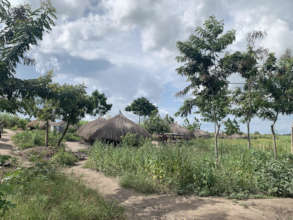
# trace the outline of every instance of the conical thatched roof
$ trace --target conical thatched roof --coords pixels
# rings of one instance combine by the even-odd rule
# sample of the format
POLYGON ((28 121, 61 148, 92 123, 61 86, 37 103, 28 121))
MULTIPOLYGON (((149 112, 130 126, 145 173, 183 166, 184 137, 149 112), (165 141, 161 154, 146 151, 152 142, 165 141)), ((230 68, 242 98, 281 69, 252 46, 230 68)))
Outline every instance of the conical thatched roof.
POLYGON ((77 135, 83 138, 84 140, 89 141, 92 136, 101 125, 102 123, 106 121, 107 120, 103 118, 99 118, 86 124, 80 127, 77 131, 77 135))
POLYGON ((38 120, 34 120, 32 121, 27 124, 27 128, 32 129, 37 129, 37 128, 41 129, 45 129, 46 127, 46 122, 44 121, 38 120))
POLYGON ((194 136, 198 138, 200 137, 204 138, 208 138, 212 136, 207 132, 199 129, 196 129, 194 132, 194 136))
POLYGON ((121 137, 127 134, 128 133, 133 133, 143 137, 151 137, 149 133, 144 129, 130 120, 120 113, 120 114, 108 120, 107 120, 100 125, 91 136, 89 139, 93 141, 98 139, 101 140, 106 140, 110 141, 119 142, 121 141, 121 137))
POLYGON ((171 132, 179 135, 183 135, 184 137, 189 139, 190 138, 194 137, 193 132, 189 130, 188 129, 181 126, 176 123, 172 124, 171 124, 170 128, 171 132))

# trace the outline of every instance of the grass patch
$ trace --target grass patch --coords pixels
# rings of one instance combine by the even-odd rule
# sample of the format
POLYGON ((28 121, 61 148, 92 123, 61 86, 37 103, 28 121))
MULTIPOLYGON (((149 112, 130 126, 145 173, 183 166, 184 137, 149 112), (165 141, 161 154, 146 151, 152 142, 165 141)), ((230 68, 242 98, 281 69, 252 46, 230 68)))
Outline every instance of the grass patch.
POLYGON ((97 192, 87 188, 79 182, 74 181, 71 179, 58 172, 52 167, 45 164, 38 164, 37 166, 29 169, 23 169, 14 171, 6 175, 6 179, 2 185, 1 183, 1 189, 6 191, 5 196, 6 201, 11 202, 15 206, 10 208, 1 219, 6 220, 16 219, 19 220, 25 220, 29 219, 44 220, 50 219, 51 220, 87 220, 102 219, 100 220, 125 219, 123 209, 114 203, 106 202, 97 192))
POLYGON ((54 163, 57 163, 58 165, 65 166, 71 166, 75 165, 76 162, 78 162, 78 158, 71 152, 62 151, 62 150, 58 152, 52 157, 51 161, 54 163))
POLYGON ((224 196, 232 198, 265 197, 269 196, 286 197, 293 197, 293 156, 289 154, 290 144, 287 144, 288 137, 284 136, 279 138, 279 159, 274 161, 271 147, 267 145, 266 139, 253 139, 253 150, 247 150, 247 142, 244 140, 238 140, 224 139, 220 140, 220 164, 216 167, 213 151, 213 139, 199 139, 175 145, 169 145, 157 147, 153 147, 150 143, 146 143, 141 147, 137 148, 129 147, 117 147, 107 146, 101 143, 95 143, 91 150, 86 166, 93 169, 103 172, 108 175, 121 177, 121 185, 139 190, 139 191, 152 192, 164 191, 166 188, 179 194, 195 194, 201 196, 224 196))
MULTIPOLYGON (((21 149, 25 149, 37 146, 44 146, 45 144, 45 131, 41 130, 35 130, 29 131, 28 130, 18 133, 12 137, 12 139, 15 145, 21 149)), ((59 136, 61 136, 50 132, 49 135, 49 146, 53 146, 56 147, 58 142, 59 136)))

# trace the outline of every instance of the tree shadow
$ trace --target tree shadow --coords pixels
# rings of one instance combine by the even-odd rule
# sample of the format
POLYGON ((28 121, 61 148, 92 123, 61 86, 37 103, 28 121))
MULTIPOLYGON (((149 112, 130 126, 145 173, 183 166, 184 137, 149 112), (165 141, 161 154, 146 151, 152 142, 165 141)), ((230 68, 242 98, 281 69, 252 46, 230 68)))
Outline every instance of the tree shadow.
POLYGON ((10 140, 6 138, 1 138, 0 141, 3 142, 8 142, 10 140))

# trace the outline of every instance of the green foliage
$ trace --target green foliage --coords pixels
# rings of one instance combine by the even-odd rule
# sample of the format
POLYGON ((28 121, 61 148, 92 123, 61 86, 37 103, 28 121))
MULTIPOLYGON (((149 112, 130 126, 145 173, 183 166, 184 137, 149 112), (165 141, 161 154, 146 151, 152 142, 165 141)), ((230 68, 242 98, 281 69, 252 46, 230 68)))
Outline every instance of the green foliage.
MULTIPOLYGON (((37 146, 45 146, 45 131, 38 130, 34 130, 32 131, 26 131, 18 133, 14 136, 13 135, 12 139, 15 145, 21 149, 25 149, 37 146)), ((49 136, 49 146, 53 146, 56 147, 57 145, 59 136, 52 133, 50 133, 49 136)))
POLYGON ((225 128, 225 133, 228 135, 239 134, 240 132, 240 127, 237 121, 236 120, 235 118, 232 122, 229 117, 228 120, 224 122, 225 128))
POLYGON ((21 63, 25 65, 31 65, 35 63, 34 60, 27 56, 29 51, 32 46, 37 45, 39 40, 42 40, 43 36, 46 32, 50 31, 52 26, 54 26, 55 14, 55 9, 51 6, 49 2, 43 3, 40 8, 33 10, 31 9, 30 5, 21 5, 16 7, 12 7, 8 0, 0 0, 0 16, 1 24, 3 27, 0 32, 0 48, 1 52, 0 63, 0 111, 6 111, 14 113, 18 110, 21 103, 20 98, 24 98, 29 96, 40 95, 47 90, 42 84, 41 82, 34 80, 23 80, 15 77, 16 70, 16 66, 21 63))
POLYGON ((71 152, 63 151, 62 150, 58 152, 52 157, 51 161, 54 163, 57 163, 58 165, 65 166, 71 166, 75 165, 76 162, 78 162, 78 158, 71 152))
POLYGON ((188 119, 186 118, 184 121, 184 122, 183 126, 191 131, 193 131, 197 129, 200 129, 200 122, 196 117, 193 122, 194 123, 190 123, 188 119))
POLYGON ((102 143, 96 143, 91 150, 86 166, 113 176, 121 176, 121 184, 147 193, 154 192, 159 192, 174 191, 180 194, 192 193, 201 196, 227 196, 233 198, 241 198, 270 196, 293 197, 292 190, 293 185, 292 178, 293 172, 292 167, 293 163, 292 156, 287 156, 290 151, 290 137, 282 137, 282 157, 279 161, 272 160, 272 146, 269 139, 253 139, 254 150, 247 149, 245 140, 240 140, 222 139, 220 145, 221 161, 217 166, 211 150, 213 143, 213 139, 199 139, 181 144, 172 147, 168 146, 153 147, 149 142, 138 148, 133 148, 129 147, 117 148, 103 145, 102 143))
POLYGON ((123 146, 136 147, 141 146, 144 142, 144 138, 141 137, 136 134, 131 133, 127 133, 126 135, 122 137, 121 145, 123 146))
POLYGON ((10 160, 11 156, 7 155, 0 155, 0 167, 4 165, 5 163, 6 162, 10 160))
POLYGON ((149 118, 144 121, 143 126, 150 134, 154 134, 154 133, 158 134, 163 133, 170 132, 170 126, 169 121, 167 121, 161 118, 159 114, 154 114, 149 117, 149 118))
POLYGON ((58 145, 60 145, 67 131, 70 124, 76 124, 82 118, 87 114, 95 115, 96 114, 104 114, 111 109, 112 105, 106 103, 106 98, 104 94, 100 94, 98 91, 94 91, 91 96, 87 95, 84 85, 70 85, 66 84, 62 85, 55 84, 53 89, 56 96, 52 98, 55 101, 56 105, 55 113, 64 121, 68 124, 67 125, 64 131, 59 140, 58 145))
POLYGON ((15 128, 26 129, 26 126, 28 122, 28 120, 18 117, 14 115, 8 114, 0 114, 0 124, 1 122, 4 128, 8 128, 10 129, 15 128))
POLYGON ((9 209, 14 207, 14 204, 9 201, 5 199, 5 197, 4 193, 0 191, 0 217, 3 217, 5 214, 9 209))
POLYGON ((96 191, 88 189, 78 181, 77 182, 69 178, 58 172, 55 167, 46 163, 39 163, 33 168, 16 170, 7 174, 1 187, 7 186, 11 189, 7 196, 7 197, 16 207, 9 209, 1 219, 5 220, 16 219, 20 220, 33 219, 44 219, 61 220, 59 219, 69 220, 73 219, 80 220, 86 220, 99 219, 104 220, 117 219, 125 219, 122 208, 111 202, 106 202, 96 191))
POLYGON ((154 111, 158 111, 157 107, 150 102, 149 100, 144 97, 142 97, 135 100, 128 106, 124 109, 127 111, 133 112, 135 114, 141 116, 150 116, 154 111))

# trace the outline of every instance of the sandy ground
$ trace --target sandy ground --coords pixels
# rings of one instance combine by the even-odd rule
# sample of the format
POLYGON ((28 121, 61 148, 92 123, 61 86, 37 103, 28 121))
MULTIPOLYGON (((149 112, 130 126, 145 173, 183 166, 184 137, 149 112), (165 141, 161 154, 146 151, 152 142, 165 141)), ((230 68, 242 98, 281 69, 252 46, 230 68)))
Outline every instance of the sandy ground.
MULTIPOLYGON (((139 220, 143 219, 150 220, 239 220, 293 220, 293 199, 266 199, 238 201, 219 198, 204 198, 193 196, 189 196, 165 195, 146 195, 127 189, 120 187, 118 178, 107 177, 103 174, 83 167, 86 161, 82 161, 72 168, 67 168, 63 171, 70 176, 81 178, 87 187, 97 190, 101 194, 109 201, 114 201, 126 208, 126 213, 129 220, 139 220)), ((16 133, 6 129, 0 142, 0 155, 10 155, 15 156, 15 148, 10 138, 16 133)), ((67 149, 76 152, 82 149, 88 149, 87 145, 74 142, 67 142, 67 149)))

